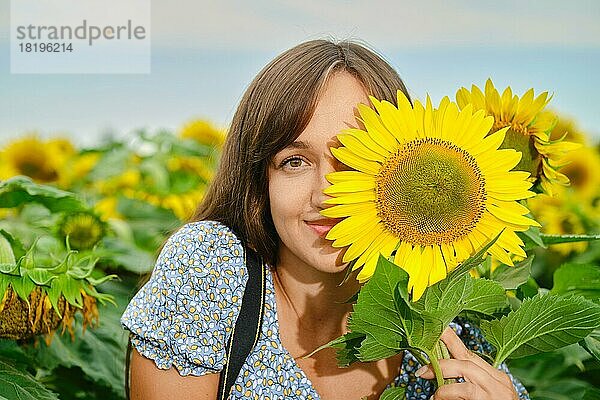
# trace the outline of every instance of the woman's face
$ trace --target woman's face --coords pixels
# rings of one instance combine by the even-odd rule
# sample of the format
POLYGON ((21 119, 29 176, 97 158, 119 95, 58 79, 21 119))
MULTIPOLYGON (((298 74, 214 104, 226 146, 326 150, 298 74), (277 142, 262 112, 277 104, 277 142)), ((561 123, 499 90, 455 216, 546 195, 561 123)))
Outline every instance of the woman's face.
POLYGON ((347 72, 339 72, 330 77, 322 93, 310 122, 294 143, 278 153, 269 168, 269 186, 270 210, 274 224, 280 239, 279 258, 282 262, 297 264, 303 263, 322 272, 338 272, 344 268, 339 256, 341 249, 333 248, 330 241, 324 238, 331 227, 337 220, 328 219, 320 215, 319 211, 326 207, 322 202, 328 198, 322 190, 331 184, 324 178, 327 173, 347 168, 333 157, 329 149, 340 145, 335 136, 342 130, 357 126, 354 114, 357 103, 370 104, 367 95, 361 83, 347 72))

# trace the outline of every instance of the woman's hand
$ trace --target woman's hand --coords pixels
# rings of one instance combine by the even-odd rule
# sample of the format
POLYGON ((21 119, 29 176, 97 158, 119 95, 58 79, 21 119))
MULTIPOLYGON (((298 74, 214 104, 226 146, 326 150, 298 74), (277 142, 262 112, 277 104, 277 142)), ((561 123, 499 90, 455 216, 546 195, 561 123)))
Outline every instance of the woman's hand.
MULTIPOLYGON (((508 375, 502 371, 495 368, 467 348, 451 328, 447 328, 440 338, 446 345, 453 359, 439 359, 440 366, 445 379, 463 377, 465 382, 444 385, 437 390, 431 399, 438 400, 518 400, 518 395, 508 375)), ((428 365, 418 370, 416 376, 427 379, 435 379, 433 369, 428 365)))

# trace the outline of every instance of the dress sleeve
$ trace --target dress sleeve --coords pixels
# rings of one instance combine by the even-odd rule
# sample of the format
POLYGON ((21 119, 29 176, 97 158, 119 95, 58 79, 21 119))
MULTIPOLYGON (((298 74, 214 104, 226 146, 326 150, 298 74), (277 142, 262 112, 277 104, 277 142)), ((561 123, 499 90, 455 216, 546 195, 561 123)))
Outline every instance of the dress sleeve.
MULTIPOLYGON (((396 386, 405 387, 408 400, 424 400, 429 399, 434 392, 434 386, 432 381, 416 377, 415 373, 422 366, 410 352, 405 351, 402 365, 402 372, 397 379, 396 386)), ((492 353, 493 349, 491 345, 484 337, 480 329, 474 324, 463 318, 457 317, 450 325, 465 344, 467 348, 477 353, 484 355, 488 355, 492 353)), ((520 400, 530 400, 529 394, 524 386, 509 371, 506 364, 502 363, 499 369, 507 373, 511 380, 520 400)), ((459 383, 463 378, 458 378, 459 383)))
POLYGON ((158 368, 165 369, 175 366, 181 375, 201 375, 222 370, 226 360, 225 347, 238 316, 241 305, 241 301, 247 278, 243 247, 231 230, 223 225, 213 221, 202 221, 187 224, 169 238, 158 258, 150 279, 133 297, 121 318, 122 326, 131 332, 131 342, 139 353, 155 362, 158 368))

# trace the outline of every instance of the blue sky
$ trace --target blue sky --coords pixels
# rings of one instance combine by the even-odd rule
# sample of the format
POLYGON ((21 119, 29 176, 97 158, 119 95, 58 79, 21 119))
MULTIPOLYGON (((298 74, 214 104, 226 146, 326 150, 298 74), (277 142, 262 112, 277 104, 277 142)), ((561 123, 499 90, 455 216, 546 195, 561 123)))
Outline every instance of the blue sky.
POLYGON ((489 76, 500 88, 510 84, 519 95, 528 88, 555 93, 550 106, 576 119, 582 127, 600 139, 600 117, 594 99, 600 86, 600 1, 434 1, 412 2, 396 1, 289 1, 217 2, 182 0, 176 2, 152 1, 152 73, 145 75, 10 75, 8 39, 9 23, 8 0, 0 0, 0 144, 34 130, 44 137, 64 134, 81 144, 94 144, 105 131, 123 135, 137 128, 177 128, 193 117, 206 117, 221 125, 227 124, 245 88, 260 68, 280 52, 304 40, 323 37, 362 39, 381 53, 397 68, 413 95, 423 99, 428 92, 436 102, 444 95, 452 97, 459 86, 482 85, 489 76))

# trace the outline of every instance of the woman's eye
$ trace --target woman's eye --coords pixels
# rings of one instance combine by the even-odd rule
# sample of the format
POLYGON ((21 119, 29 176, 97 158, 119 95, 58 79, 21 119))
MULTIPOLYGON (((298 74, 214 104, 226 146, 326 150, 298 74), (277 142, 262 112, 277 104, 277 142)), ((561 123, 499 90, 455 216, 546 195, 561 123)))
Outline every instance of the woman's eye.
POLYGON ((283 161, 281 165, 284 168, 288 168, 297 169, 302 167, 305 162, 302 158, 298 157, 292 157, 283 161))

